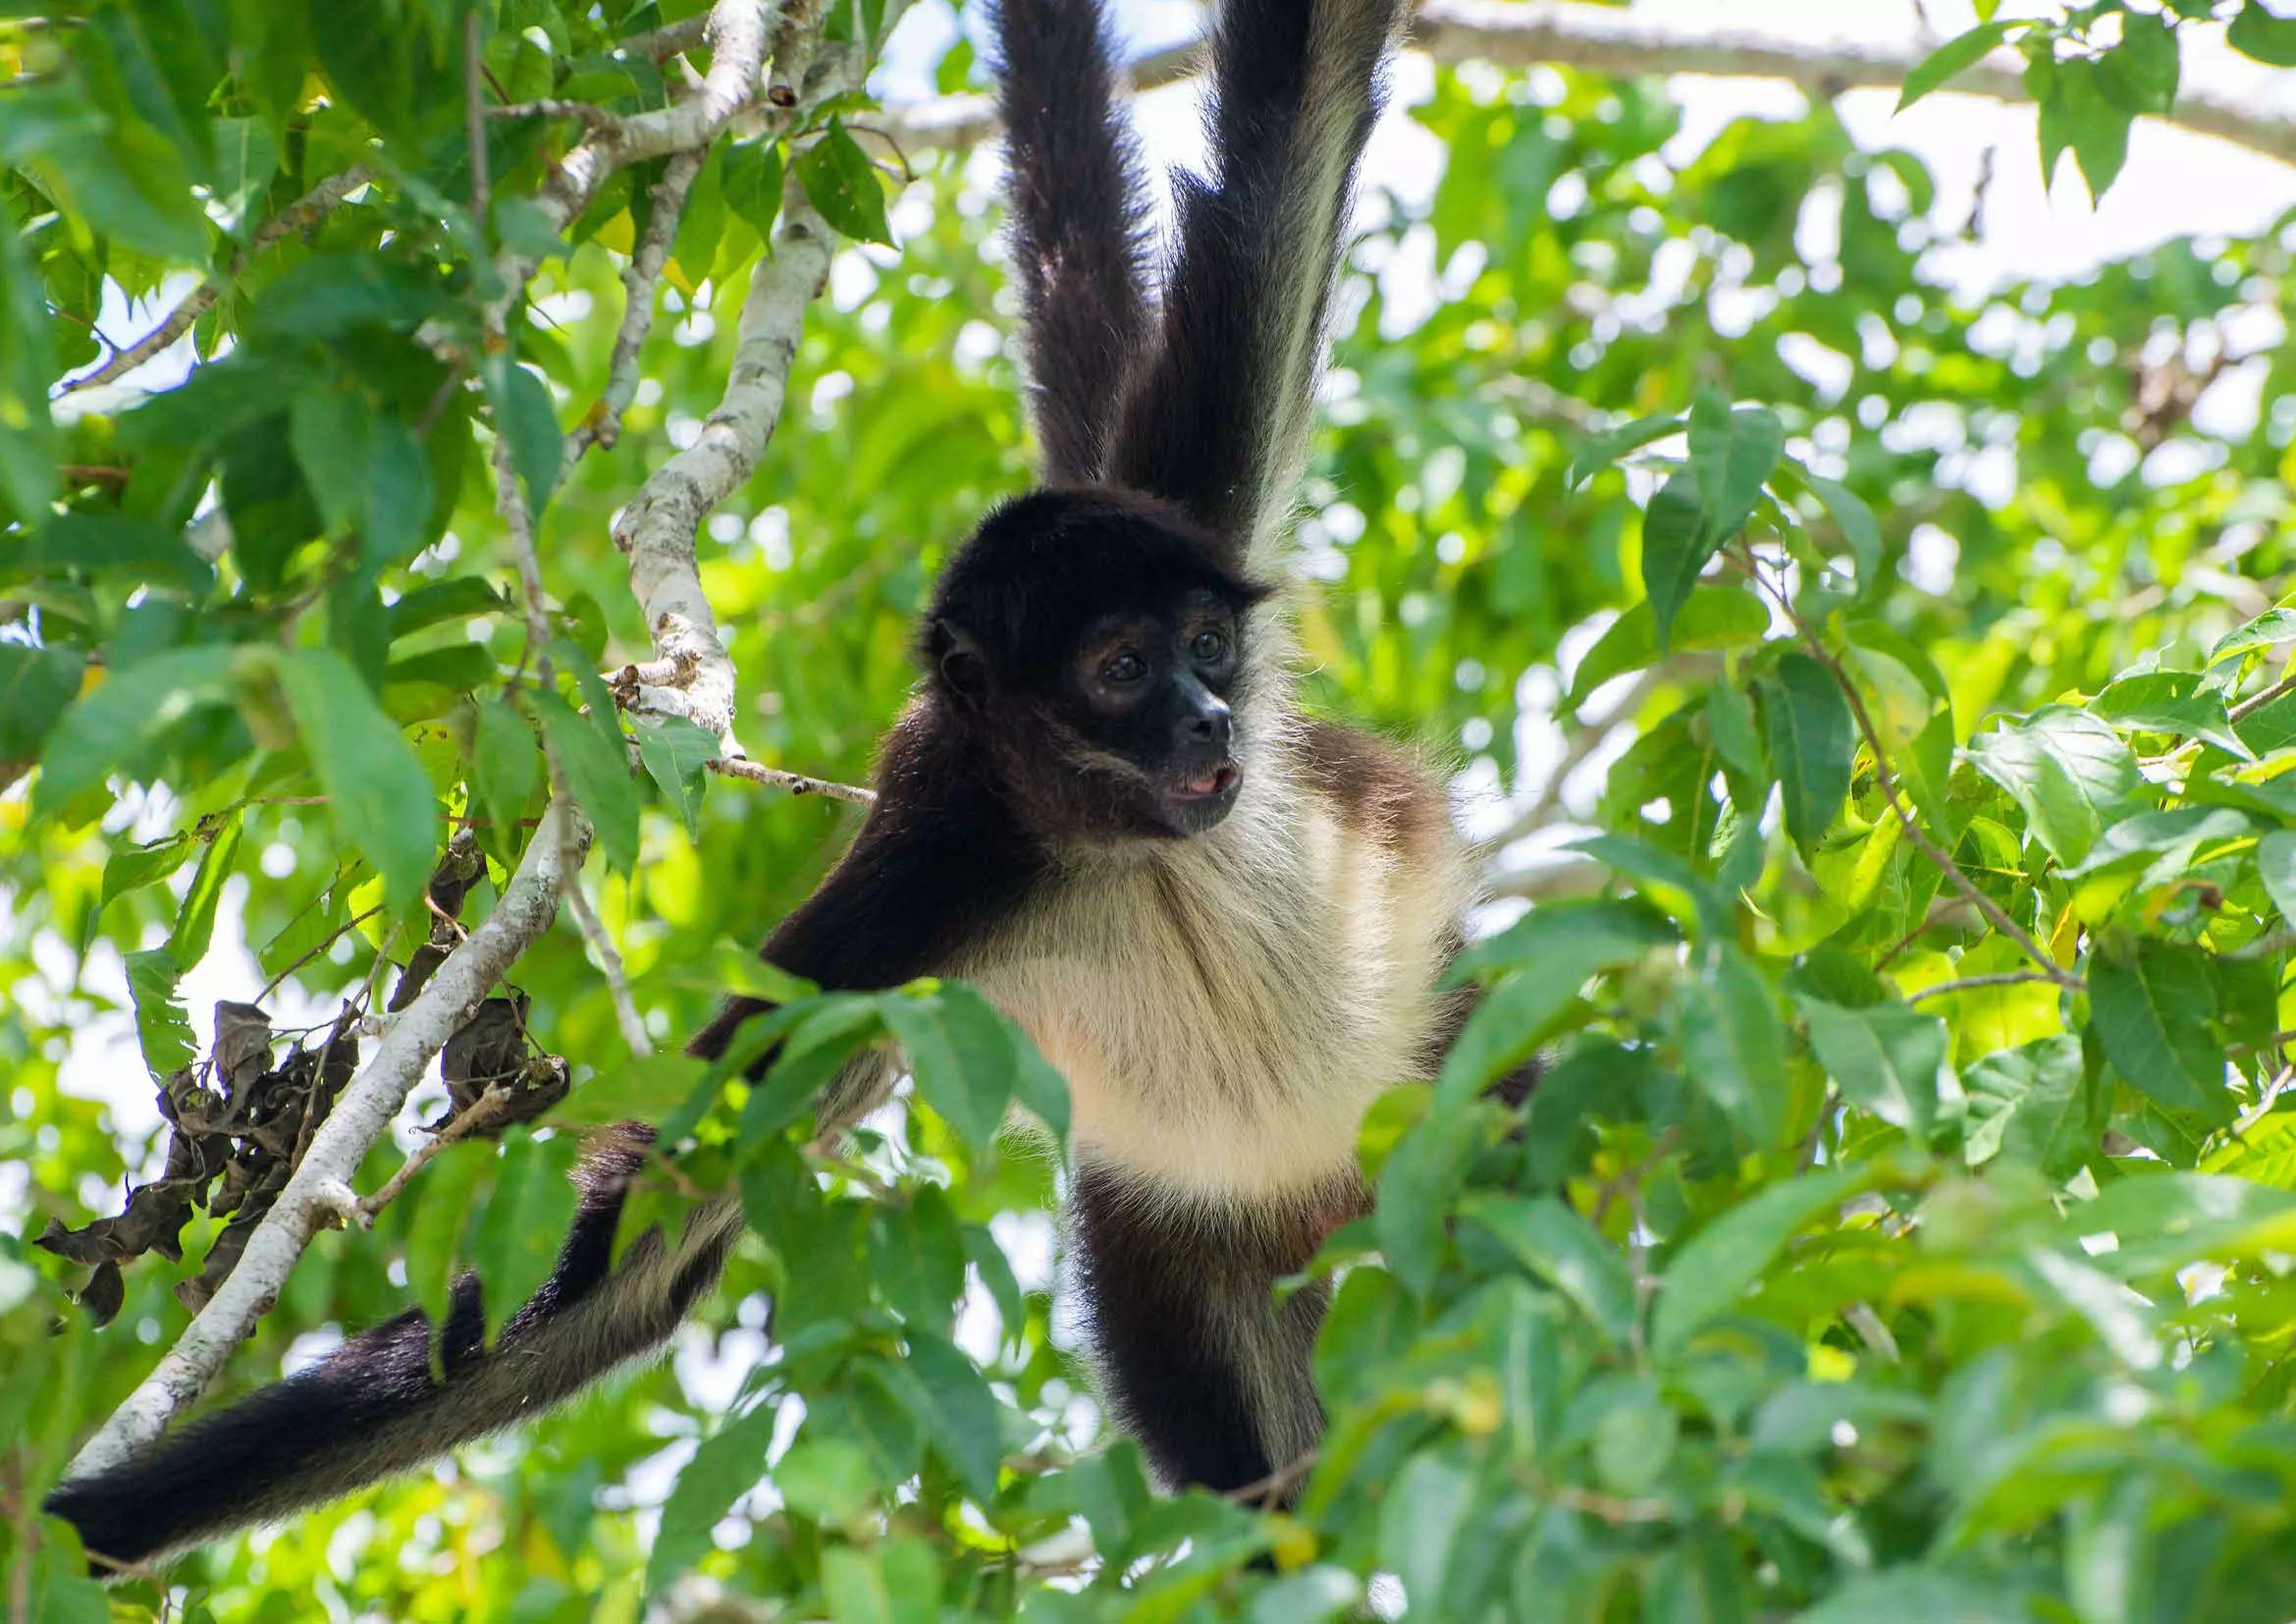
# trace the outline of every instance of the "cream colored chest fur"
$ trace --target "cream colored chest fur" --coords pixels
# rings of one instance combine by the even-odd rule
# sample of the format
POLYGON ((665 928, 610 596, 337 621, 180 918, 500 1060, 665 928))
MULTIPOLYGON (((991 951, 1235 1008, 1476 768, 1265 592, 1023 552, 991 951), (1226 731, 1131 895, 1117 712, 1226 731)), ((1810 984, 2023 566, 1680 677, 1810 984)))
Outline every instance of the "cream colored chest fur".
POLYGON ((1137 1170, 1177 1194, 1259 1197, 1306 1196, 1353 1166, 1362 1111, 1385 1087, 1422 1076, 1434 1012, 1430 995, 1468 893, 1467 870, 1454 849, 1408 855, 1351 827, 1337 810, 1279 772, 1262 776, 1219 829, 1191 840, 1080 857, 961 972, 1024 1027, 1071 1084, 1074 1151, 1082 1162, 1137 1170))

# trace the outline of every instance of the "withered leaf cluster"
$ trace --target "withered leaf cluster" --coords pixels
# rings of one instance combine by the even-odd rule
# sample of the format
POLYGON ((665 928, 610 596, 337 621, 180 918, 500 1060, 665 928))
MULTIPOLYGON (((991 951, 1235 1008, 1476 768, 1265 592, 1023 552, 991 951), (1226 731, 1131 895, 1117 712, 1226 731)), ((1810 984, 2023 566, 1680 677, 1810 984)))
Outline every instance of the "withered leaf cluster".
MULTIPOLYGON (((360 1011, 350 1004, 317 1045, 299 1040, 276 1067, 271 1017, 256 1005, 222 1001, 216 1005, 214 1045, 205 1067, 181 1068, 163 1082, 158 1104, 172 1130, 163 1176, 130 1190, 124 1213, 73 1229, 52 1218, 36 1244, 94 1272, 79 1300, 98 1325, 110 1323, 124 1303, 122 1265, 149 1251, 181 1263, 181 1233, 196 1208, 230 1219, 209 1250, 199 1274, 176 1284, 175 1295, 194 1313, 204 1306, 236 1266, 252 1231, 278 1198, 340 1093, 358 1068, 360 1011)), ((527 997, 488 998, 445 1045, 440 1067, 450 1095, 447 1112, 426 1127, 435 1133, 461 1118, 455 1137, 494 1136, 512 1123, 534 1119, 563 1098, 570 1084, 567 1064, 534 1047, 526 1026, 527 997)), ((485 857, 466 829, 452 839, 429 885, 432 930, 406 962, 387 1007, 396 1012, 410 1004, 461 938, 458 916, 471 885, 485 872, 485 857)))
POLYGON ((199 1068, 183 1067, 164 1081, 157 1102, 172 1130, 162 1177, 131 1189, 124 1213, 74 1229, 52 1218, 36 1244, 70 1261, 94 1268, 80 1300, 99 1326, 115 1317, 125 1296, 121 1265, 149 1251, 180 1263, 182 1230, 197 1207, 231 1220, 211 1247, 199 1275, 177 1283, 176 1296, 196 1313, 234 1268, 252 1229, 277 1199, 313 1133, 358 1066, 357 1013, 349 1007, 315 1045, 299 1039, 274 1067, 271 1018, 256 1005, 225 1001, 216 1004, 214 1045, 204 1081, 199 1068))

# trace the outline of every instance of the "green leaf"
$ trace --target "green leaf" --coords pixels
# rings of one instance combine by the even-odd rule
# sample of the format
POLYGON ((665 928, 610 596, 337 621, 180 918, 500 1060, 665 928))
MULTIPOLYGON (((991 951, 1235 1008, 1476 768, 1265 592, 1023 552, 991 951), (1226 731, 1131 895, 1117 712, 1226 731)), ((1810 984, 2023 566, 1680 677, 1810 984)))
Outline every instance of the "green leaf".
POLYGON ((626 754, 606 742, 599 729, 555 693, 535 692, 531 702, 576 800, 592 824, 609 863, 621 873, 634 874, 639 851, 640 799, 629 775, 626 754))
POLYGON ((1678 1415, 1645 1382, 1629 1382, 1613 1395, 1595 1423, 1591 1462, 1601 1487, 1619 1495, 1633 1496, 1644 1494, 1659 1482, 1673 1456, 1680 1431, 1678 1415))
POLYGON ((1863 499, 1843 485, 1800 468, 1798 477, 1818 497, 1839 527, 1851 552, 1855 567, 1857 597, 1869 597, 1882 582, 1883 545, 1878 519, 1863 499))
POLYGON ((988 1148, 1001 1126, 1013 1087, 1015 1064, 1013 1045, 999 1016, 976 991, 953 983, 922 997, 894 994, 880 1001, 885 1023, 908 1056, 921 1097, 974 1149, 988 1148))
POLYGON ((1661 652, 1669 648, 1673 622, 1693 591, 1699 574, 1724 538, 1707 523, 1692 478, 1685 472, 1671 476, 1653 495, 1643 516, 1642 570, 1657 645, 1661 652))
POLYGON ((125 954, 124 963, 144 1062, 154 1078, 163 1078, 191 1062, 197 1056, 186 1012, 177 991, 184 968, 164 947, 125 954))
POLYGON ((2214 1126, 2229 1123, 2234 1106, 2225 1081, 2225 1054, 2206 1025, 2216 1005, 2205 955, 2195 948, 2148 938, 2126 958, 2103 952, 2093 955, 2087 972, 2092 1024, 2112 1067, 2137 1091, 2166 1110, 2191 1112, 2214 1126))
POLYGON ((558 1255, 574 1218, 579 1197, 572 1179, 578 1153, 576 1142, 563 1134, 538 1141, 522 1123, 506 1132, 493 1189, 476 1228, 475 1250, 480 1278, 486 1341, 493 1346, 506 1321, 553 1274, 558 1255))
POLYGON ((429 457, 409 426, 393 414, 374 417, 366 455, 365 479, 358 521, 363 525, 362 552, 367 569, 374 570, 404 563, 420 551, 430 539, 430 517, 435 503, 434 476, 429 457))
POLYGON ((1795 1001, 1808 1024, 1813 1053, 1852 1104, 1906 1131, 1917 1144, 1927 1141, 1938 1108, 1938 1076, 1948 1056, 1949 1037, 1945 1021, 1902 1003, 1886 1002, 1851 1008, 1797 994, 1795 1001))
POLYGON ((1248 1624, 1327 1624, 1333 1620, 1356 1616, 1350 1611, 1363 1598, 1363 1583, 1347 1569, 1322 1562, 1290 1574, 1259 1592, 1253 1601, 1248 1624))
POLYGON ((1673 923, 1646 902, 1634 899, 1555 902, 1534 908, 1505 930, 1461 951, 1443 978, 1447 986, 1506 971, 1529 969, 1541 980, 1566 982, 1573 989, 1606 965, 1633 960, 1653 948, 1670 946, 1681 939, 1673 923))
POLYGON ((1710 970, 1681 991, 1678 1000, 1678 1037, 1688 1070, 1698 1085, 1759 1149, 1772 1145, 1784 1119, 1789 1087, 1785 1060, 1785 1036, 1768 984, 1750 958, 1733 943, 1715 943, 1710 970))
POLYGON ((704 1441, 682 1469, 666 1504, 646 1568, 645 1590, 649 1598, 714 1547, 711 1532, 740 1497, 767 1476, 766 1463, 779 1414, 778 1405, 769 1399, 728 1423, 704 1441))
POLYGON ((499 1152, 493 1142, 468 1138, 445 1148, 423 1168, 412 1190, 406 1256, 407 1285, 432 1324, 434 1340, 445 1322, 470 1220, 493 1177, 499 1152))
POLYGON ((1678 1251, 1668 1264, 1651 1316, 1651 1352, 1660 1362, 1670 1362, 1683 1352, 1697 1332, 1728 1312, 1767 1270, 1796 1232, 1863 1186, 1867 1175, 1862 1169, 1846 1168, 1804 1174, 1763 1189, 1723 1214, 1678 1251))
POLYGON ((761 239, 770 243, 781 203, 783 185, 783 159, 777 142, 725 145, 721 150, 721 191, 726 207, 755 230, 761 239))
POLYGON ((2132 816, 2109 826, 2083 861, 2062 871, 2068 879, 2078 877, 2131 857, 2152 853, 2172 853, 2172 867, 2184 867, 2203 844, 2245 839, 2257 827, 2250 814, 2231 807, 2188 806, 2132 816))
POLYGON ((2225 37, 2226 42, 2235 50, 2257 62, 2276 68, 2296 68, 2296 17, 2276 15, 2267 9, 2261 0, 2243 0, 2240 10, 2231 20, 2225 37))
POLYGON ((282 651, 275 669, 299 735, 317 770, 329 801, 329 813, 339 837, 382 877, 389 905, 397 912, 416 904, 424 893, 439 847, 439 813, 430 779, 400 729, 383 712, 353 669, 333 651, 306 648, 282 651))
POLYGON ((986 1224, 969 1224, 962 1226, 961 1237, 965 1259, 974 1268, 999 1310, 1007 1341, 1022 1338, 1026 1322, 1026 1301, 1010 1262, 986 1224))
POLYGON ((1807 854, 1826 831, 1848 793, 1856 742, 1855 721, 1838 683, 1822 664, 1806 655, 1791 652, 1781 657, 1774 677, 1762 678, 1757 686, 1769 759, 1782 790, 1785 821, 1789 836, 1807 854))
POLYGON ((706 763, 720 754, 719 741, 702 728, 685 718, 632 719, 644 766, 670 804, 677 808, 690 839, 699 839, 699 816, 707 785, 706 763))
POLYGON ((1987 22, 1955 37, 1929 54, 1906 75, 1896 110, 1900 112, 1975 65, 2004 40, 2010 29, 2018 25, 2014 20, 1987 22))
POLYGON ((1013 1045, 1015 1060, 1013 1098, 1050 1132, 1057 1144, 1065 1147, 1071 1126, 1072 1100, 1065 1077, 1040 1052, 1026 1034, 1007 1022, 1008 1033, 1013 1045))
POLYGON ((517 844, 518 825, 540 777, 542 757, 529 725, 506 702, 479 705, 476 717, 473 792, 496 827, 499 850, 514 850, 517 844))
POLYGON ((882 189, 875 166, 833 114, 825 135, 796 159, 796 174, 809 201, 833 228, 856 241, 890 244, 891 238, 882 189))
POLYGON ((1963 1153, 1968 1165, 1979 1165, 1998 1155, 2006 1163, 2038 1168, 2047 1177, 2057 1182, 2072 1177, 2099 1150, 2104 1126, 2102 1105, 2087 1080, 2078 1039, 2060 1034, 1984 1056, 1964 1069, 1961 1080, 1968 1100, 1968 1126, 1963 1153))
POLYGON ((1972 737, 1963 752, 1974 767, 2009 793, 2028 814, 2028 832, 2062 865, 2076 864, 2085 856, 2108 823, 2121 814, 2142 785, 2141 775, 2128 748, 2105 722, 2064 705, 2048 705, 2026 719, 1972 737))
POLYGON ((690 1097, 710 1069, 706 1061, 676 1053, 634 1056, 577 1086, 549 1113, 552 1122, 578 1127, 598 1126, 631 1119, 656 1123, 690 1097))
POLYGON ((0 762, 22 762, 33 759, 69 703, 79 694, 85 668, 85 651, 72 644, 31 647, 16 643, 0 643, 0 762))
POLYGON ((908 1328, 908 1358, 897 1370, 906 1378, 896 1390, 922 1427, 931 1446, 954 1469, 969 1493, 986 1505, 996 1491, 1002 1456, 1000 1405, 970 1359, 946 1338, 913 1324, 908 1328))
POLYGON ((233 868, 241 842, 242 827, 240 815, 233 811, 212 830, 198 867, 183 900, 173 931, 164 947, 187 970, 196 967, 207 954, 223 887, 233 868))
POLYGON ((1975 1580, 1916 1563, 1869 1573, 1850 1574, 1842 1585, 1799 1616, 1799 1624, 2030 1624, 2036 1614, 2026 1599, 2022 1586, 2008 1579, 1975 1580))
POLYGON ((2132 113, 2166 116, 2172 109, 2178 87, 2180 63, 2177 31, 2168 17, 2124 11, 2121 17, 2121 37, 2118 45, 2100 57, 2101 84, 2110 101, 2132 113))
MULTIPOLYGON (((1746 590, 1735 586, 1697 586, 1678 606, 1669 630, 1672 649, 1688 652, 1722 649, 1758 641, 1770 626, 1769 612, 1746 590)), ((1657 619, 1647 598, 1623 612, 1579 662, 1574 674, 1568 703, 1575 708, 1608 679, 1654 664, 1662 655, 1657 619)))
MULTIPOLYGON (((55 491, 60 441, 47 393, 58 372, 44 284, 21 229, 0 230, 0 501, 19 514, 48 513, 55 491)), ((6 120, 0 117, 0 146, 7 145, 6 120)))
POLYGON ((1591 436, 1575 452, 1566 471, 1566 489, 1575 489, 1587 479, 1627 455, 1651 442, 1682 428, 1682 417, 1677 413, 1664 413, 1646 416, 1591 436))
POLYGON ((1558 1288, 1614 1346, 1625 1346, 1630 1338, 1637 1307, 1633 1283, 1625 1255, 1578 1214, 1552 1197, 1535 1198, 1473 1196, 1461 1206, 1461 1218, 1478 1226, 1534 1275, 1558 1288))
POLYGON ((415 587, 386 609, 387 640, 394 641, 426 627, 449 621, 488 617, 509 609, 509 603, 481 575, 460 575, 415 587))
POLYGON ((953 1303, 964 1287, 966 1259, 963 1235, 947 1198, 935 1185, 919 1186, 906 1207, 879 1205, 872 1215, 868 1251, 872 1278, 888 1303, 912 1324, 946 1326, 951 1316, 953 1303))
POLYGON ((1438 1099, 1429 1112, 1409 1131, 1380 1167, 1374 1222, 1376 1237, 1389 1272, 1412 1292, 1423 1297, 1431 1288, 1444 1257, 1447 1218, 1471 1157, 1481 1142, 1483 1118, 1468 1102, 1438 1099))
POLYGON ((2183 735, 2208 742, 2242 760, 2254 759, 2250 748, 2232 730, 2221 691, 2204 687, 2198 673, 2154 673, 2122 677, 2108 684, 2087 706, 2088 712, 2121 729, 2183 735))
POLYGON ((2296 921, 2296 832, 2272 831, 2260 838, 2256 849, 2256 862, 2259 876, 2273 906, 2278 909, 2284 922, 2296 921))
POLYGON ((1413 1610, 1429 1618, 1440 1618, 1443 1588, 1451 1570, 1453 1550, 1467 1527, 1474 1496, 1474 1479, 1448 1451, 1428 1450, 1410 1457, 1388 1487, 1379 1508, 1379 1564, 1396 1574, 1413 1599, 1413 1610))
POLYGON ((227 680, 237 652, 230 647, 205 646, 163 651, 135 665, 132 680, 117 672, 66 711, 42 749, 40 777, 31 793, 34 818, 52 818, 62 806, 117 772, 135 778, 150 770, 149 752, 166 733, 199 710, 228 701, 227 680))
POLYGON ((506 353, 488 357, 483 370, 496 429, 507 438, 512 463, 524 487, 533 521, 538 525, 562 468, 563 445, 550 391, 540 378, 506 353))
POLYGON ((1706 530, 1718 545, 1738 533, 1752 514, 1763 487, 1776 468, 1784 448, 1785 428, 1774 413, 1758 406, 1733 409, 1727 397, 1712 387, 1701 390, 1691 406, 1688 426, 1689 468, 1695 482, 1706 530))
POLYGON ((142 586, 183 590, 195 599, 203 597, 215 586, 215 568, 191 549, 180 535, 129 513, 70 513, 56 514, 31 535, 12 537, 8 550, 0 556, 0 580, 65 570, 123 578, 142 586))
POLYGON ((116 849, 108 854, 102 878, 101 902, 107 904, 118 896, 172 877, 202 846, 188 834, 172 837, 146 845, 133 845, 116 849))
POLYGON ((869 1453, 856 1444, 835 1438, 818 1438, 801 1437, 773 1470, 771 1481, 792 1512, 823 1522, 840 1525, 851 1522, 867 1510, 875 1495, 875 1472, 869 1453))

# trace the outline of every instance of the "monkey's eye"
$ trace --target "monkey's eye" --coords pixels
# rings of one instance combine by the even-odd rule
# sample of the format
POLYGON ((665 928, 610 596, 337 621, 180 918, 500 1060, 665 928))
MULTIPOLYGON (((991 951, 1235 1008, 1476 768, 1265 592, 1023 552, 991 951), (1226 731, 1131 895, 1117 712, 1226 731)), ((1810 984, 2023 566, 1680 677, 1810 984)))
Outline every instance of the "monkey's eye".
POLYGON ((1225 655, 1229 646, 1226 634, 1216 629, 1206 629, 1197 634, 1190 646, 1193 657, 1200 662, 1209 664, 1217 661, 1225 655))
POLYGON ((1112 684, 1122 685, 1136 682, 1148 675, 1147 663, 1137 654, 1128 652, 1117 655, 1106 663, 1101 672, 1102 679, 1112 684))

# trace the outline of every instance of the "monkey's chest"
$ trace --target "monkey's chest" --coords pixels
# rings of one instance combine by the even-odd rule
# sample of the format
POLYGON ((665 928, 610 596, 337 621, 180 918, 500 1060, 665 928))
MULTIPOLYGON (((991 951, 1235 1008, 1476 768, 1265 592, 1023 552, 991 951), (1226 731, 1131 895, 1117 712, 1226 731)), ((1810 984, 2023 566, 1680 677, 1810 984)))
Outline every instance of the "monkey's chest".
POLYGON ((1336 850, 1323 862, 1244 874, 1208 861, 1105 873, 1056 890, 967 974, 1025 1030, 1070 1082, 1074 1151, 1081 1162, 1141 1175, 1176 1191, 1207 1197, 1284 1197, 1321 1188, 1353 1167, 1362 1114, 1384 1088, 1422 1076, 1447 919, 1400 905, 1383 877, 1349 868, 1336 850))

